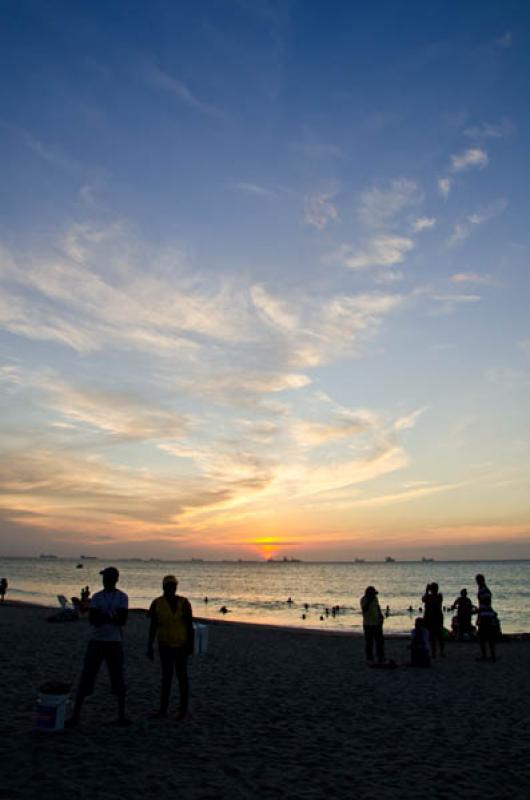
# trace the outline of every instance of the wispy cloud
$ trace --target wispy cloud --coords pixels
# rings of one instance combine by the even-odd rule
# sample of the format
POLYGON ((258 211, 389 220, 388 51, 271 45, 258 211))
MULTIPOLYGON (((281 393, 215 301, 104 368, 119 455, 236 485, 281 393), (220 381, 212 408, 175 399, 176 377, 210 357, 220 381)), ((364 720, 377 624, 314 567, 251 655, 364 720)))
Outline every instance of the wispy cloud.
POLYGON ((243 192, 260 196, 266 197, 270 197, 275 195, 274 191, 270 189, 254 183, 240 182, 235 184, 235 188, 243 192))
POLYGON ((500 139, 511 135, 515 132, 516 128, 515 124, 510 119, 504 119, 500 122, 495 124, 485 122, 475 126, 470 127, 464 130, 464 135, 476 141, 491 139, 500 139))
POLYGON ((295 331, 299 322, 299 317, 294 313, 292 308, 279 298, 274 296, 262 285, 256 284, 251 287, 250 294, 254 305, 265 318, 275 326, 286 331, 295 331))
POLYGON ((313 130, 303 125, 300 139, 291 145, 293 149, 301 154, 307 159, 313 161, 322 161, 340 159, 345 158, 345 154, 342 148, 335 144, 322 140, 313 130))
POLYGON ((335 192, 325 192, 312 195, 305 198, 304 207, 304 223, 318 230, 324 230, 330 223, 337 222, 340 218, 336 204, 334 202, 335 192))
POLYGON ((359 210, 359 216, 362 222, 366 227, 378 229, 392 227, 403 210, 419 205, 422 201, 423 195, 417 183, 409 179, 401 178, 393 181, 385 187, 374 187, 364 191, 361 195, 359 210))
POLYGON ((430 217, 418 217, 413 223, 412 227, 414 232, 420 232, 425 230, 429 230, 435 227, 436 223, 436 218, 430 217))
POLYGON ((222 111, 214 105, 201 99, 191 90, 187 84, 164 70, 153 61, 145 60, 142 65, 142 74, 145 81, 155 88, 165 91, 190 108, 200 113, 209 115, 218 116, 222 115, 222 111))
POLYGON ((482 299, 480 295, 468 293, 467 294, 461 293, 433 293, 430 298, 438 304, 435 311, 433 313, 436 315, 451 315, 459 306, 479 303, 482 299))
POLYGON ((189 430, 191 416, 165 409, 151 400, 143 400, 131 392, 79 386, 69 383, 51 371, 31 372, 8 366, 0 369, 0 381, 30 395, 34 398, 38 396, 41 409, 47 409, 61 418, 55 420, 52 413, 50 425, 58 428, 86 430, 91 429, 124 441, 141 441, 180 438, 189 430))
POLYGON ((0 127, 8 131, 16 137, 35 155, 55 168, 61 171, 77 177, 89 171, 88 166, 65 151, 63 147, 59 146, 55 143, 46 141, 35 135, 30 131, 22 127, 4 122, 0 119, 0 127))
POLYGON ((444 199, 447 199, 450 193, 452 184, 452 180, 447 177, 443 177, 438 180, 438 190, 444 199))
POLYGON ((502 199, 486 208, 482 211, 474 213, 466 217, 464 221, 456 223, 448 243, 452 246, 459 244, 467 239, 473 230, 494 218, 503 212, 507 206, 507 201, 502 199))
POLYGON ((456 173, 468 170, 472 168, 484 169, 489 162, 488 154, 484 149, 477 147, 472 148, 469 148, 461 153, 457 154, 451 156, 451 172, 456 173))
POLYGON ((331 418, 325 422, 318 422, 310 420, 298 420, 291 426, 291 433, 297 443, 303 447, 314 447, 336 441, 354 437, 360 434, 374 429, 378 421, 376 415, 369 411, 363 410, 356 412, 347 412, 343 410, 333 414, 331 418))
POLYGON ((412 429, 416 424, 417 420, 425 413, 426 409, 425 407, 421 407, 405 415, 400 417, 396 420, 394 424, 394 428, 399 431, 412 429))
POLYGON ((374 237, 358 248, 348 245, 344 245, 327 258, 336 261, 351 269, 361 269, 374 266, 386 267, 401 263, 405 260, 406 255, 415 247, 414 241, 408 237, 389 234, 382 234, 374 237))
POLYGON ((496 285, 497 281, 493 276, 485 274, 481 274, 474 272, 454 273, 450 278, 451 283, 464 284, 470 284, 490 286, 496 285))

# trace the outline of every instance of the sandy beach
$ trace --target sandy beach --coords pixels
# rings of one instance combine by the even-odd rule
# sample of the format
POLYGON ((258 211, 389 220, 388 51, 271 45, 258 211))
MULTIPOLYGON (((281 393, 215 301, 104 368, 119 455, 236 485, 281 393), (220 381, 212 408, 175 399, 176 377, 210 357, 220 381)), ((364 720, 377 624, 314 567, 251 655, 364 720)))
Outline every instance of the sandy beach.
POLYGON ((530 640, 515 640, 499 645, 498 664, 477 663, 478 645, 450 643, 445 658, 426 671, 408 669, 406 640, 387 639, 387 654, 401 665, 394 671, 369 669, 364 661, 362 638, 228 623, 210 624, 208 655, 191 659, 192 719, 185 723, 147 719, 158 701, 159 667, 144 656, 148 624, 142 612, 131 612, 126 632, 128 711, 135 724, 125 730, 110 725, 116 711, 103 670, 94 696, 87 701, 80 729, 52 735, 35 730, 35 702, 39 685, 48 680, 77 680, 88 632, 87 622, 53 624, 46 621, 51 609, 5 604, 0 610, 2 653, 2 717, 0 798, 142 797, 147 798, 315 798, 528 798, 530 782, 528 754, 530 727, 528 679, 530 672, 530 640))

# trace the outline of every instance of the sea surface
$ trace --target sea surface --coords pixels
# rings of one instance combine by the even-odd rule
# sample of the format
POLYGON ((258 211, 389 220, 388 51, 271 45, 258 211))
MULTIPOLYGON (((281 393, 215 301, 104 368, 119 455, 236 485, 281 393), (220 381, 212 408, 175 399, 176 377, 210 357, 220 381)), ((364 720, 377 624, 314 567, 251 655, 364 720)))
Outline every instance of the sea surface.
MULTIPOLYGON (((421 597, 428 582, 438 581, 446 607, 452 604, 462 588, 466 587, 472 600, 476 599, 475 575, 480 572, 485 574, 504 633, 530 632, 530 561, 416 562, 315 563, 251 562, 183 562, 125 560, 112 562, 120 571, 119 587, 129 594, 130 608, 147 608, 154 597, 161 595, 161 579, 166 574, 175 574, 179 580, 178 592, 190 598, 196 616, 215 619, 224 618, 219 609, 224 605, 230 610, 225 619, 314 629, 362 631, 362 622, 358 602, 368 584, 376 585, 383 612, 388 605, 390 613, 384 624, 388 634, 409 631, 421 608, 421 597), (340 614, 326 616, 325 609, 339 605, 340 614), (289 597, 294 601, 290 607, 286 602, 289 597)), ((93 593, 102 587, 99 572, 108 563, 101 560, 0 558, 0 577, 7 577, 9 584, 7 599, 57 606, 57 594, 78 595, 82 586, 89 585, 93 593)), ((445 623, 449 628, 453 612, 446 612, 445 623)))

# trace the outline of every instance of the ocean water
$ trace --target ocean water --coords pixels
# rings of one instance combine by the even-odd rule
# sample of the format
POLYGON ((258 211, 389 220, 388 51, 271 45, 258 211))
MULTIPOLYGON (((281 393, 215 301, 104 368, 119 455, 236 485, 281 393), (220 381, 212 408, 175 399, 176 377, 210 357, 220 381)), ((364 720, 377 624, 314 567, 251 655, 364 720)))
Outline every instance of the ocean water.
MULTIPOLYGON (((161 594, 161 578, 169 572, 179 578, 179 592, 190 599, 196 616, 221 620, 219 608, 224 605, 230 610, 225 619, 316 629, 361 631, 362 623, 358 601, 369 583, 378 587, 381 608, 390 607, 390 615, 385 622, 385 631, 395 633, 409 631, 421 605, 421 597, 428 582, 438 581, 446 606, 450 605, 465 586, 473 601, 477 598, 474 575, 482 571, 493 594, 493 605, 499 615, 504 632, 530 632, 530 561, 446 562, 419 563, 415 562, 318 563, 246 562, 154 562, 133 560, 112 562, 120 569, 120 587, 128 593, 131 607, 147 608, 153 598, 161 594), (325 617, 325 607, 341 606, 340 615, 325 617), (285 602, 289 596, 295 601, 291 607, 285 602), (407 610, 411 605, 416 611, 412 614, 407 610)), ((101 587, 100 570, 108 563, 100 560, 42 559, 0 558, 0 577, 7 577, 9 582, 8 598, 57 606, 57 594, 79 595, 81 586, 88 584, 93 592, 101 587), (75 568, 78 563, 84 564, 82 569, 75 568)), ((445 620, 448 628, 453 612, 447 612, 445 620)))

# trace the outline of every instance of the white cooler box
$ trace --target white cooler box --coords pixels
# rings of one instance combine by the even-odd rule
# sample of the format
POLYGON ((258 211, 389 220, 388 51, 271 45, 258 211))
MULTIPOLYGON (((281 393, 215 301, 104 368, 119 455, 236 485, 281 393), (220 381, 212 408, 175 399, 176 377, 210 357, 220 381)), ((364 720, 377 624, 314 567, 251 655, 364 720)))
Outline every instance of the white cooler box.
POLYGON ((204 624, 193 622, 194 636, 194 655, 203 655, 207 652, 208 644, 208 626, 204 624))

